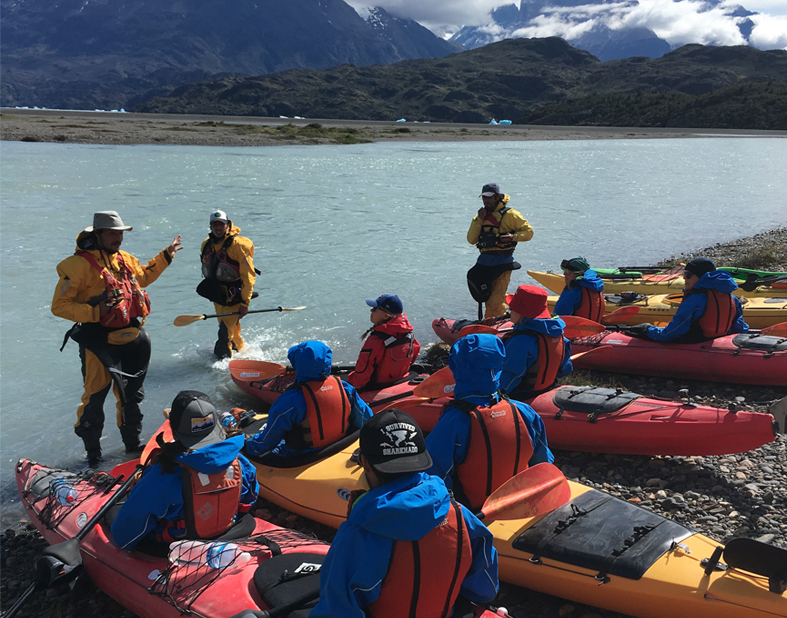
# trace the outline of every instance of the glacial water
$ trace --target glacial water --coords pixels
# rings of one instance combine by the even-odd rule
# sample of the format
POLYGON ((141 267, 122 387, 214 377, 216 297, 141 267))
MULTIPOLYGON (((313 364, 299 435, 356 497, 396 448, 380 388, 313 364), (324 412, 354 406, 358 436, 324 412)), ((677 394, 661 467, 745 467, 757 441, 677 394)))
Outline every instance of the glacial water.
MULTIPOLYGON (((253 308, 308 306, 303 312, 250 315, 243 322, 247 357, 286 363, 287 348, 304 339, 323 339, 333 348, 335 362, 354 363, 370 314, 364 300, 386 292, 399 294, 422 345, 436 340, 429 325, 435 317, 473 317, 477 311, 464 282, 478 252, 464 240, 471 218, 480 206, 479 192, 483 183, 497 181, 536 230, 533 240, 520 246, 515 254, 524 268, 513 275, 512 285, 529 282, 525 269, 558 269, 561 259, 583 254, 595 266, 645 265, 679 252, 745 236, 785 224, 787 140, 775 137, 531 142, 419 143, 253 148, 161 146, 111 146, 2 142, 0 164, 0 495, 4 524, 21 518, 13 476, 14 462, 22 456, 60 467, 85 468, 84 450, 72 427, 82 390, 77 346, 72 342, 58 352, 69 323, 50 314, 58 262, 73 252, 76 233, 91 223, 94 210, 117 210, 134 230, 126 233, 124 248, 145 262, 181 233, 186 247, 149 291, 154 309, 146 325, 153 340, 153 356, 146 384, 144 440, 163 422, 162 412, 180 389, 201 389, 220 406, 255 406, 230 381, 226 361, 218 362, 211 356, 217 325, 210 321, 179 328, 172 325, 176 315, 212 313, 212 305, 193 292, 199 281, 199 245, 208 232, 208 212, 221 207, 256 245, 255 265, 262 271, 253 308)), ((107 469, 124 458, 110 394, 103 443, 107 469)))

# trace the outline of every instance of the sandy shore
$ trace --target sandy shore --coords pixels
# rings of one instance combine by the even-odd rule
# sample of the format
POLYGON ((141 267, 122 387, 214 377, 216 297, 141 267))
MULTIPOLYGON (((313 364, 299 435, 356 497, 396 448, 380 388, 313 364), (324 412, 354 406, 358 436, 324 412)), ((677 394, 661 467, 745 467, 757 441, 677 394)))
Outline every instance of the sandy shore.
POLYGON ((595 127, 578 127, 397 122, 184 115, 68 111, 30 110, 2 108, 0 112, 0 140, 14 141, 130 145, 137 144, 158 144, 224 146, 256 146, 347 143, 344 139, 348 134, 358 141, 531 141, 609 139, 649 139, 715 137, 787 137, 787 131, 773 131, 595 127), (297 135, 292 126, 302 128, 314 122, 329 131, 323 136, 297 135))

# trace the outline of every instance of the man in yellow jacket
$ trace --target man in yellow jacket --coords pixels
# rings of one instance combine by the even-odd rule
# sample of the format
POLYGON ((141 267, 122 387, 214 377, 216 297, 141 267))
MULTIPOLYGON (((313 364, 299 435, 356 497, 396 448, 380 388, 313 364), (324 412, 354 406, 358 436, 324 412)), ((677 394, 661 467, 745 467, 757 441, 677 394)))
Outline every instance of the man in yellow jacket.
POLYGON ((117 400, 117 422, 127 453, 141 452, 140 438, 143 417, 139 405, 144 397, 143 385, 149 363, 151 350, 150 337, 142 326, 151 309, 147 294, 141 289, 155 281, 171 262, 173 255, 182 248, 180 235, 165 249, 143 267, 133 255, 120 250, 125 231, 130 231, 115 210, 94 213, 93 223, 78 235, 76 253, 57 264, 59 279, 50 309, 54 315, 77 323, 66 334, 78 343, 84 381, 84 392, 77 414, 75 432, 84 442, 90 467, 96 467, 101 459, 100 439, 103 431, 104 415, 103 404, 111 386, 117 400))
POLYGON ((251 299, 255 296, 254 289, 257 273, 253 264, 254 245, 250 239, 240 236, 240 228, 233 225, 224 211, 216 210, 210 214, 210 226, 211 232, 202 245, 201 250, 202 273, 204 278, 197 289, 198 294, 214 302, 215 314, 234 314, 219 318, 218 339, 214 347, 214 353, 219 359, 232 357, 232 352, 243 348, 244 342, 241 336, 240 318, 248 313, 251 299))
POLYGON ((529 241, 533 235, 533 229, 518 211, 507 206, 511 197, 502 193, 497 183, 491 183, 483 186, 481 194, 483 206, 472 220, 467 236, 468 243, 478 246, 480 254, 476 264, 467 274, 468 284, 472 295, 477 302, 485 304, 484 318, 492 318, 504 315, 507 310, 505 298, 512 271, 522 267, 514 261, 513 254, 518 242, 529 241))

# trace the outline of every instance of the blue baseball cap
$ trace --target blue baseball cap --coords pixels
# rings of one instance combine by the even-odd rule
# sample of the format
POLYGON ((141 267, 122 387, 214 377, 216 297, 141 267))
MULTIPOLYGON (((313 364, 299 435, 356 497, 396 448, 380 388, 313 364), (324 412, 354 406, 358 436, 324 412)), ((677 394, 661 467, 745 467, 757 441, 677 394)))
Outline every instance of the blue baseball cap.
POLYGON ((389 294, 384 294, 373 300, 366 300, 366 304, 374 308, 379 308, 392 314, 397 315, 401 314, 403 311, 403 306, 398 296, 389 294))

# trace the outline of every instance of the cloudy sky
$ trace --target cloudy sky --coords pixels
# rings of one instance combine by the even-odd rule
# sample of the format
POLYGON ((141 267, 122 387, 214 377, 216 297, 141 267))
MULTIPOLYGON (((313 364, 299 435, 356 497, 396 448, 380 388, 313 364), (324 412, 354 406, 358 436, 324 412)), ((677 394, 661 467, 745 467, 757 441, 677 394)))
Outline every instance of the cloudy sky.
MULTIPOLYGON (((734 18, 727 14, 732 6, 740 5, 751 11, 761 13, 751 18, 755 24, 750 43, 761 49, 787 48, 787 0, 727 0, 714 8, 703 0, 623 0, 616 1, 588 0, 583 6, 556 9, 546 12, 527 27, 516 32, 516 36, 533 37, 558 36, 569 39, 598 24, 603 24, 613 29, 636 26, 649 28, 675 47, 688 43, 727 45, 746 44, 736 26, 734 18)), ((489 12, 496 7, 514 3, 519 4, 518 0, 375 0, 345 0, 356 8, 374 5, 381 6, 394 15, 411 18, 439 32, 444 31, 446 26, 454 26, 449 32, 456 30, 455 26, 468 25, 483 26, 489 23, 489 12)))

